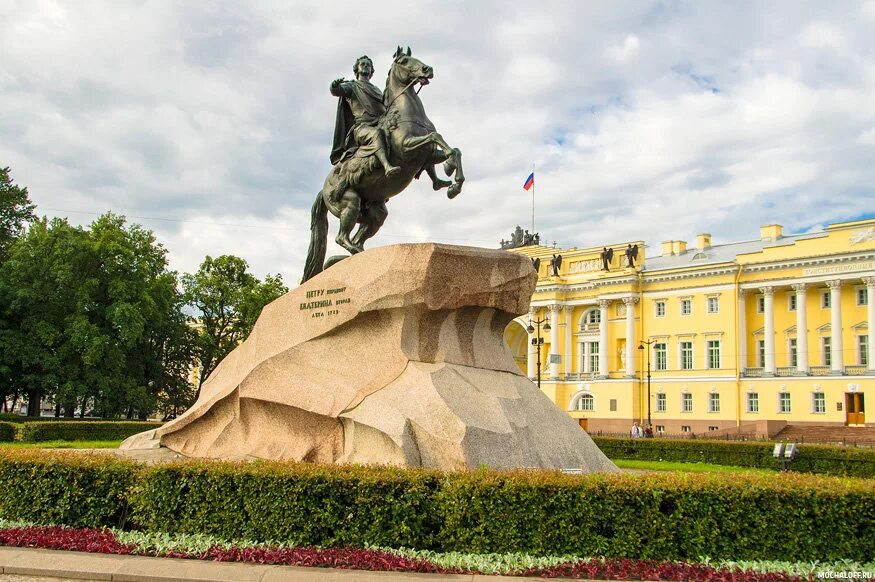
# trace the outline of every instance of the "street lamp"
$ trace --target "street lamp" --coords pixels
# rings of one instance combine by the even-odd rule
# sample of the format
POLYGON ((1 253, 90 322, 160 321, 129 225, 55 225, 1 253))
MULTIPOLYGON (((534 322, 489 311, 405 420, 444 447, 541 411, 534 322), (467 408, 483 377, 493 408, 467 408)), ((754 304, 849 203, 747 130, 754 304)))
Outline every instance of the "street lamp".
POLYGON ((545 316, 544 319, 532 321, 530 318, 527 328, 527 332, 532 335, 536 330, 533 324, 537 327, 537 336, 531 339, 531 344, 536 347, 537 355, 537 384, 540 391, 541 385, 541 347, 544 343, 544 339, 541 336, 542 323, 544 331, 550 331, 551 327, 549 323, 549 316, 545 316))
POLYGON ((644 351, 646 344, 647 348, 646 370, 647 376, 647 424, 652 430, 651 413, 651 375, 650 352, 650 346, 657 342, 654 340, 642 340, 638 347, 639 350, 644 351))

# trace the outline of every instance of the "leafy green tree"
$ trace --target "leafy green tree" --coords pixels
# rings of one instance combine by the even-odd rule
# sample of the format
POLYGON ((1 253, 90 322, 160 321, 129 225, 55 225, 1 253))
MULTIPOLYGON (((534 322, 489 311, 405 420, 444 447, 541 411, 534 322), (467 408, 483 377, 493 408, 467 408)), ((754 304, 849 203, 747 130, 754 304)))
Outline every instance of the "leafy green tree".
POLYGON ((44 218, 33 223, 27 233, 11 246, 0 276, 0 293, 3 299, 3 316, 8 323, 2 331, 3 352, 0 356, 13 376, 12 380, 28 398, 28 415, 38 415, 40 398, 63 396, 83 378, 83 363, 70 339, 70 326, 75 324, 74 309, 79 299, 81 273, 88 268, 87 233, 61 219, 48 220, 44 218))
POLYGON ((0 167, 0 260, 2 260, 9 246, 23 231, 26 224, 34 219, 34 207, 29 198, 27 188, 15 185, 11 179, 9 167, 0 167))
POLYGON ((182 279, 186 302, 200 313, 196 353, 200 364, 198 383, 198 393, 203 382, 213 371, 221 360, 249 335, 264 306, 287 292, 280 275, 267 275, 264 281, 260 281, 247 271, 248 265, 244 259, 231 255, 225 255, 214 258, 207 256, 196 273, 183 275, 182 279))
POLYGON ((6 347, 0 361, 5 362, 11 376, 27 393, 31 414, 37 414, 40 397, 52 397, 66 416, 83 415, 90 406, 104 416, 145 416, 154 410, 165 394, 174 394, 173 406, 184 405, 193 388, 186 387, 195 339, 182 308, 184 304, 175 273, 167 270, 166 252, 151 232, 137 225, 126 225, 124 217, 106 213, 87 229, 77 228, 60 219, 37 221, 10 249, 9 258, 0 270, 0 293, 7 301, 6 316, 13 323, 0 338, 0 347, 6 347))
MULTIPOLYGON (((8 167, 0 167, 0 266, 4 261, 10 246, 23 232, 26 224, 34 219, 34 206, 31 202, 26 188, 14 185, 8 167)), ((14 325, 10 320, 7 312, 8 296, 4 295, 2 280, 0 283, 0 401, 3 407, 7 406, 7 399, 11 399, 13 409, 20 396, 20 387, 13 379, 21 374, 9 352, 14 347, 9 343, 13 341, 12 329, 14 325)), ((1 412, 6 412, 5 407, 1 412)))

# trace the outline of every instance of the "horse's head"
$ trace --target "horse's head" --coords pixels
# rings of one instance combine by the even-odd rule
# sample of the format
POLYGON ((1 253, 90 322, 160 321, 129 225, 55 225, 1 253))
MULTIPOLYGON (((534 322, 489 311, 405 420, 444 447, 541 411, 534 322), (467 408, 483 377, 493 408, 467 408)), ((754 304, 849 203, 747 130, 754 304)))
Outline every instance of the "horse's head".
POLYGON ((403 86, 411 86, 417 82, 423 85, 428 84, 430 79, 434 77, 433 68, 425 64, 419 60, 411 56, 411 51, 408 46, 405 53, 399 45, 393 57, 393 62, 389 74, 390 82, 393 80, 403 86))

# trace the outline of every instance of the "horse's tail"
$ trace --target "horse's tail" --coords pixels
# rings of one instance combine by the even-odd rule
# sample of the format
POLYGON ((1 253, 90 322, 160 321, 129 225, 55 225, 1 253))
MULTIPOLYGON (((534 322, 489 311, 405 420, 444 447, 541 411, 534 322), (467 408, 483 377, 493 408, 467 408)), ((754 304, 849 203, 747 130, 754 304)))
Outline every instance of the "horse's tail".
POLYGON ((321 190, 317 195, 311 210, 311 231, 310 242, 302 282, 305 282, 322 271, 324 263, 327 247, 328 222, 327 213, 327 208, 321 190))

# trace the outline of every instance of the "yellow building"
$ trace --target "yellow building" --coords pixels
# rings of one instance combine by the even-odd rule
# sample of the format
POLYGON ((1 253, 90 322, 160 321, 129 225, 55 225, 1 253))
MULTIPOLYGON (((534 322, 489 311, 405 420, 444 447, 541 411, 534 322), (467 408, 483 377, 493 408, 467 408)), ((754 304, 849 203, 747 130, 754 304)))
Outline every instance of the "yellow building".
MULTIPOLYGON (((870 330, 875 320, 875 219, 833 224, 817 233, 784 236, 780 224, 760 227, 760 239, 712 246, 710 234, 698 235, 694 249, 684 241, 664 241, 660 256, 648 257, 642 240, 586 249, 527 246, 511 250, 542 261, 529 316, 518 318, 509 325, 504 335, 522 371, 534 380, 541 357, 541 389, 589 431, 628 432, 633 421, 646 423, 650 414, 655 433, 675 434, 730 430, 770 433, 783 424, 865 425, 865 400, 875 404, 875 342, 870 330), (638 258, 630 268, 625 251, 631 245, 638 246, 638 258), (601 255, 604 248, 614 249, 613 259, 605 272, 601 255), (550 258, 561 253, 562 263, 554 276, 550 258), (540 334, 544 342, 539 353, 531 342, 540 334), (548 319, 550 330, 540 329, 533 322, 548 319)), ((868 426, 875 426, 875 415, 870 415, 868 426)))

